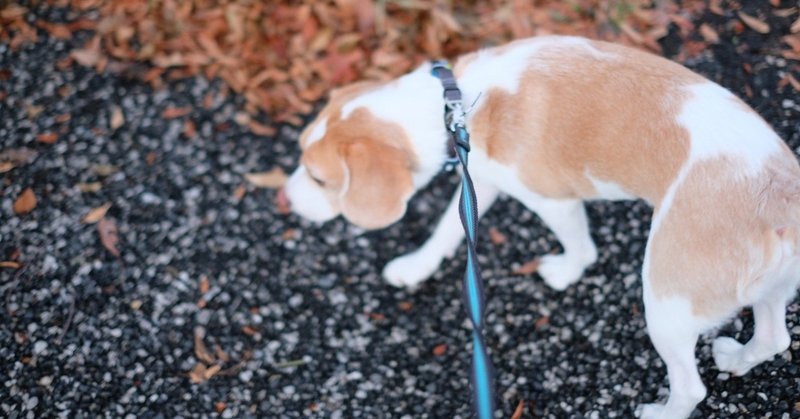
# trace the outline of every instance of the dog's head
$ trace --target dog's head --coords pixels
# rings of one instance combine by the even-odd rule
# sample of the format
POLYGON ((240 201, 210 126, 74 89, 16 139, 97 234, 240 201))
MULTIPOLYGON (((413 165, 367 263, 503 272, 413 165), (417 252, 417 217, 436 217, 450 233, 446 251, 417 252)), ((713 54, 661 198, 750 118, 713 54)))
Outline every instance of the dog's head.
POLYGON ((343 109, 348 102, 378 87, 379 83, 363 82, 333 92, 329 103, 301 135, 300 144, 303 151, 299 167, 293 173, 285 186, 285 194, 294 212, 313 221, 322 222, 341 215, 354 224, 367 229, 383 228, 400 219, 405 213, 407 201, 414 192, 412 175, 416 159, 405 130, 397 124, 377 118, 367 107, 343 109))

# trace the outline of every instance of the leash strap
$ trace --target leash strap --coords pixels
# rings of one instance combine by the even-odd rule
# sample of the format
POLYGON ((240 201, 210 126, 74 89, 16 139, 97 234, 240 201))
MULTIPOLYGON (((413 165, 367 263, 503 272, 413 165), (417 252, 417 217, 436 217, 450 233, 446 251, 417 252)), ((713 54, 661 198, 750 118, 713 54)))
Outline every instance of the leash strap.
POLYGON ((468 314, 472 324, 473 352, 471 378, 473 389, 473 406, 479 419, 492 419, 495 408, 494 381, 493 366, 487 352, 483 334, 485 302, 483 284, 476 252, 476 236, 478 217, 476 197, 472 181, 468 171, 469 135, 467 130, 461 92, 458 87, 452 71, 446 61, 433 61, 431 73, 440 80, 444 90, 445 108, 445 122, 450 142, 449 148, 454 151, 456 164, 460 162, 462 167, 461 192, 459 200, 459 211, 462 224, 465 231, 468 252, 466 269, 464 277, 464 297, 468 314))

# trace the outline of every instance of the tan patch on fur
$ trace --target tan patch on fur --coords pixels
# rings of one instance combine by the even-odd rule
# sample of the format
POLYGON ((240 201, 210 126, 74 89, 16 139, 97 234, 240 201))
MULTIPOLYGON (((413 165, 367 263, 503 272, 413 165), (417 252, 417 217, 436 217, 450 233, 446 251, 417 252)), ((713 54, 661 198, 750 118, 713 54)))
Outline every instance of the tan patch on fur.
POLYGON ((315 119, 303 131, 300 136, 300 143, 301 147, 305 148, 310 134, 321 121, 326 120, 328 128, 333 123, 340 119, 341 109, 347 102, 357 97, 382 85, 383 83, 375 81, 362 81, 346 86, 331 91, 328 104, 322 109, 315 119))
POLYGON ((562 45, 545 46, 532 55, 530 68, 524 75, 516 95, 497 89, 484 93, 484 98, 470 123, 474 145, 485 150, 490 158, 516 168, 522 181, 539 194, 553 198, 591 198, 596 192, 586 173, 599 180, 617 184, 630 194, 642 197, 657 205, 688 155, 690 137, 685 129, 677 124, 675 119, 685 98, 678 87, 706 81, 679 65, 657 56, 602 42, 591 42, 592 46, 608 57, 599 59, 596 52, 582 46, 562 45))
POLYGON ((411 151, 410 139, 402 126, 379 119, 365 108, 357 108, 344 120, 334 119, 328 122, 326 133, 322 139, 308 146, 301 160, 311 176, 324 181, 324 187, 335 208, 340 208, 344 216, 354 223, 365 228, 378 228, 383 227, 399 219, 405 211, 406 201, 413 191, 412 172, 416 164, 416 158, 411 151))
POLYGON ((766 162, 764 170, 756 176, 745 178, 740 170, 744 163, 730 158, 721 158, 695 163, 677 190, 672 203, 660 226, 650 239, 650 281, 654 295, 660 298, 674 296, 689 298, 695 314, 713 317, 726 315, 747 301, 738 301, 742 291, 760 283, 780 259, 780 246, 784 240, 796 240, 798 222, 800 218, 800 168, 791 152, 786 147, 783 153, 773 156, 766 162))

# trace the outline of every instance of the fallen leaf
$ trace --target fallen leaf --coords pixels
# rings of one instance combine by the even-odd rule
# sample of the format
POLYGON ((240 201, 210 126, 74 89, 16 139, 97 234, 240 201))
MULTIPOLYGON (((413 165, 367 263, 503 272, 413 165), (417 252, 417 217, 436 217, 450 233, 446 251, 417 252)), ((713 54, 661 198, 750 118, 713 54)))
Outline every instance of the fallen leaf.
POLYGON ((21 264, 17 262, 13 261, 0 261, 0 268, 6 268, 17 269, 21 267, 21 264))
POLYGON ((770 32, 770 26, 764 21, 740 11, 739 10, 738 15, 743 22, 749 27, 755 31, 762 34, 766 34, 770 32))
POLYGON ((202 294, 206 294, 210 289, 210 284, 209 280, 207 276, 203 275, 200 279, 199 284, 199 290, 202 294))
POLYGON ((196 125, 194 121, 190 119, 187 119, 184 126, 183 134, 188 138, 192 138, 196 135, 197 131, 196 129, 196 125))
POLYGON ((249 336, 253 336, 258 332, 254 328, 248 325, 241 327, 241 331, 245 334, 249 336))
POLYGON ((267 172, 253 173, 248 173, 244 175, 248 182, 257 187, 275 189, 282 187, 288 179, 288 177, 282 169, 278 167, 276 167, 267 172))
POLYGON ((719 36, 717 32, 709 25, 704 23, 699 27, 699 31, 701 35, 706 41, 710 43, 715 44, 719 42, 719 36))
POLYGON ((188 374, 191 382, 195 384, 199 384, 204 382, 207 380, 205 377, 207 369, 204 363, 197 363, 188 374))
POLYGON ((408 312, 409 311, 413 308, 413 304, 411 302, 407 301, 402 301, 398 303, 398 307, 400 310, 408 312))
POLYGON ((228 362, 230 361, 230 357, 219 345, 215 345, 215 352, 216 358, 223 362, 228 362))
POLYGON ((536 330, 539 330, 545 326, 549 324, 549 320, 550 320, 548 316, 542 316, 535 321, 534 326, 536 330))
POLYGON ((83 66, 88 67, 92 67, 96 65, 100 60, 101 56, 100 52, 96 50, 86 49, 74 49, 70 54, 74 61, 83 66))
POLYGON ((125 122, 125 118, 122 109, 118 106, 113 106, 112 110, 110 122, 110 127, 112 131, 114 131, 121 127, 125 122))
POLYGON ((435 346, 432 351, 432 352, 434 356, 441 356, 445 354, 448 348, 448 344, 441 344, 436 346, 435 346))
POLYGON ((134 310, 138 310, 142 307, 143 303, 142 301, 138 299, 135 299, 130 302, 130 308, 134 310))
POLYGON ((494 245, 501 245, 507 242, 507 237, 495 227, 491 227, 489 230, 489 234, 490 240, 494 245))
POLYGON ((97 224, 97 229, 100 237, 101 243, 111 254, 117 257, 120 257, 120 253, 117 246, 119 240, 118 233, 118 229, 116 223, 112 220, 105 218, 101 218, 97 224))
POLYGON ((83 193, 91 193, 99 191, 102 187, 102 183, 100 182, 91 182, 87 183, 81 183, 77 184, 78 189, 83 193))
POLYGON ((246 186, 243 184, 239 184, 235 189, 233 195, 233 199, 237 202, 241 201, 241 199, 245 196, 246 192, 246 186))
POLYGON ((0 162, 0 173, 4 173, 9 171, 16 167, 15 163, 9 162, 0 162))
POLYGON ((156 160, 157 156, 156 152, 151 151, 150 153, 149 151, 145 157, 145 161, 148 166, 153 166, 156 160))
POLYGON ((521 419, 524 412, 525 402, 521 399, 518 404, 513 413, 511 417, 511 419, 521 419))
POLYGON ((787 78, 789 82, 795 90, 796 92, 800 93, 800 83, 794 76, 790 74, 789 73, 787 78))
POLYGON ((162 113, 162 117, 165 119, 173 119, 187 115, 193 110, 189 107, 167 107, 162 113))
POLYGON ((51 132, 48 132, 44 133, 38 134, 36 138, 38 142, 46 144, 51 144, 55 143, 58 139, 58 135, 55 133, 51 132))
POLYGON ((795 403, 794 406, 795 411, 800 412, 800 401, 799 401, 795 403))
POLYGON ((39 105, 30 105, 25 108, 28 119, 34 119, 44 111, 44 107, 39 105))
POLYGON ((110 202, 95 208, 91 210, 83 217, 82 222, 85 224, 93 224, 101 220, 106 214, 108 210, 112 205, 110 202))
POLYGON ((250 120, 247 125, 251 132, 257 135, 269 137, 275 135, 276 131, 275 128, 258 123, 254 120, 250 120))
POLYGON ((194 352, 197 359, 207 364, 212 364, 216 362, 216 359, 212 353, 208 349, 205 344, 203 340, 205 336, 205 329, 199 326, 194 328, 194 352))
POLYGON ((283 232, 281 236, 284 241, 294 239, 296 235, 296 230, 289 228, 283 232))
POLYGON ((13 205, 13 209, 14 213, 19 215, 29 213, 36 207, 37 203, 37 199, 32 189, 27 187, 18 197, 13 205))
POLYGON ((215 410, 216 412, 221 414, 226 408, 226 403, 221 401, 216 403, 215 404, 215 410))
POLYGON ((520 275, 529 275, 537 272, 538 268, 540 264, 540 259, 536 258, 523 264, 512 272, 513 274, 520 275))
POLYGON ((799 18, 791 25, 790 29, 791 33, 796 33, 800 32, 800 18, 799 18))

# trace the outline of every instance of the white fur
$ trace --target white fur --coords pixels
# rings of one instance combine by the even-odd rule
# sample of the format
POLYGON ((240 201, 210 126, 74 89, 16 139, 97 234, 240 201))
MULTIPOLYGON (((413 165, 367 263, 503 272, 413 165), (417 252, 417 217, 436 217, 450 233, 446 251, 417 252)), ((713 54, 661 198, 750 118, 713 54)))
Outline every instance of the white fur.
POLYGON ((780 151, 780 139, 766 123, 757 115, 750 111, 727 90, 712 82, 692 86, 688 89, 692 97, 684 105, 677 121, 690 132, 691 142, 689 165, 701 160, 727 155, 744 159, 751 174, 757 173, 762 169, 764 161, 773 154, 780 151))
POLYGON ((623 190, 621 186, 612 182, 607 182, 596 178, 591 175, 587 169, 585 175, 591 182, 597 193, 596 198, 610 200, 626 200, 635 199, 635 197, 623 190))
POLYGON ((316 142, 320 140, 325 136, 327 127, 327 118, 323 118, 315 124, 306 140, 304 147, 307 147, 316 142))

